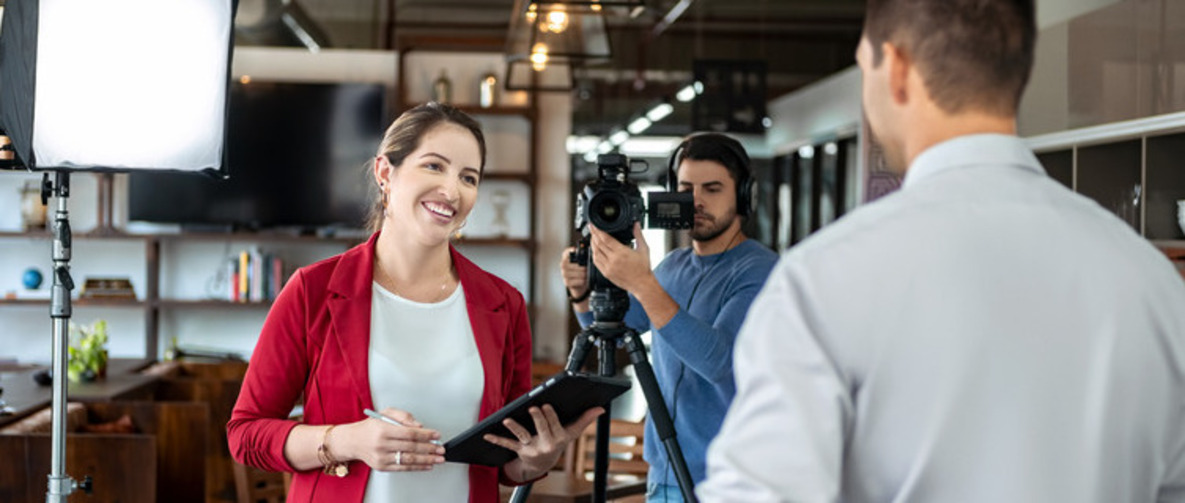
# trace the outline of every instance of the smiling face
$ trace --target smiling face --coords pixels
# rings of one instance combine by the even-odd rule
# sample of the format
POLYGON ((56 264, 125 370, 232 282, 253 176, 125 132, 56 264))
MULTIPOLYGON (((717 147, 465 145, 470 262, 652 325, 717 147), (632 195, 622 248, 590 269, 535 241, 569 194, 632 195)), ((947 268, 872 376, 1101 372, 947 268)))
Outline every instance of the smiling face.
POLYGON ((469 130, 455 123, 443 122, 426 131, 415 149, 397 166, 391 166, 387 158, 381 156, 376 160, 375 175, 382 189, 388 193, 383 228, 384 234, 390 233, 431 246, 446 243, 451 235, 463 225, 476 201, 480 178, 481 154, 477 140, 469 130))

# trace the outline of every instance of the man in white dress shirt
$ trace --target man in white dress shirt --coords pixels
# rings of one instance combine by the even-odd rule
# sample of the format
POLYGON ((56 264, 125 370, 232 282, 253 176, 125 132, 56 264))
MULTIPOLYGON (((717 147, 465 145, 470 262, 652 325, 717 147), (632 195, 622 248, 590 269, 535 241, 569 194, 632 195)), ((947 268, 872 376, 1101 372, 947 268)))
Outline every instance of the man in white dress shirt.
POLYGON ((1165 257, 1120 219, 1050 179, 1015 132, 1016 108, 1032 66, 1035 29, 1033 0, 870 0, 857 59, 862 70, 865 113, 892 169, 905 173, 902 190, 854 212, 786 253, 749 312, 739 336, 734 363, 738 393, 709 452, 708 479, 697 488, 701 501, 770 502, 1148 503, 1185 501, 1185 285, 1165 257))

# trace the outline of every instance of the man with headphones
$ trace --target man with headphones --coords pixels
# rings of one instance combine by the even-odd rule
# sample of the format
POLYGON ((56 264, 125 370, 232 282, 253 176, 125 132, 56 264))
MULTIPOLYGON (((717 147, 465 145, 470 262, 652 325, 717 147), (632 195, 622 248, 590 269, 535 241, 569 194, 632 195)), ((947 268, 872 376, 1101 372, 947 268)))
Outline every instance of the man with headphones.
MULTIPOLYGON (((651 358, 656 378, 667 406, 692 478, 697 484, 705 478, 705 450, 718 431, 735 391, 732 367, 732 347, 742 321, 777 260, 777 254, 759 243, 745 237, 741 223, 752 214, 754 184, 747 155, 738 141, 719 133, 704 133, 688 136, 672 154, 667 170, 671 190, 688 191, 694 194, 695 216, 691 246, 671 251, 652 272, 648 246, 637 223, 634 228, 635 248, 631 248, 591 225, 590 248, 593 262, 606 278, 630 294, 632 304, 623 321, 637 332, 652 331, 651 358)), ((647 502, 681 502, 682 498, 676 480, 653 424, 647 421, 643 455, 650 465, 647 502)), ((560 259, 564 282, 581 326, 588 326, 593 318, 588 302, 587 268, 567 260, 574 248, 568 248, 560 259)))

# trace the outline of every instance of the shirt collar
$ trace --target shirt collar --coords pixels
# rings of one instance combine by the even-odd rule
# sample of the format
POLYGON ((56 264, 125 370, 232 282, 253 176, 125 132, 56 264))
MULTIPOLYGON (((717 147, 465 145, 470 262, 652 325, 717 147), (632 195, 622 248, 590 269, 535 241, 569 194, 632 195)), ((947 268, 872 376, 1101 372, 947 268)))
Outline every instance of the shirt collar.
POLYGON ((1034 171, 1043 174, 1044 171, 1036 157, 1020 138, 1014 135, 996 134, 975 134, 961 136, 939 143, 927 149, 917 156, 907 171, 902 184, 903 189, 933 175, 956 168, 981 165, 1008 165, 1034 171))

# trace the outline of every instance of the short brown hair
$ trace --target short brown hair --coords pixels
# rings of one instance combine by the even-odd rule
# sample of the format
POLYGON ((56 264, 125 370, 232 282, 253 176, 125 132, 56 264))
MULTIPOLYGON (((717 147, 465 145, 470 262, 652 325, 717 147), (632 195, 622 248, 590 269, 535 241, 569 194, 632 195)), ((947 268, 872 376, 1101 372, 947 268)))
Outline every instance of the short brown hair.
MULTIPOLYGON (((486 157, 486 146, 480 124, 469 115, 452 106, 436 102, 430 102, 415 107, 404 112, 387 128, 376 155, 386 157, 391 166, 398 167, 419 145, 424 135, 440 123, 452 123, 462 126, 472 133, 478 144, 480 153, 479 175, 484 172, 484 165, 486 157)), ((368 220, 368 226, 372 232, 379 230, 382 224, 384 212, 381 192, 374 195, 368 220)))
POLYGON ((888 41, 905 50, 913 59, 933 100, 944 112, 953 113, 974 109, 1002 116, 1015 115, 1033 65, 1036 29, 1034 0, 868 0, 863 34, 873 49, 873 66, 879 65, 882 58, 881 44, 888 41))

